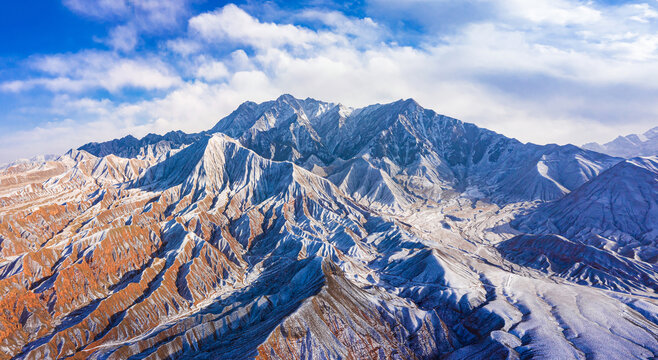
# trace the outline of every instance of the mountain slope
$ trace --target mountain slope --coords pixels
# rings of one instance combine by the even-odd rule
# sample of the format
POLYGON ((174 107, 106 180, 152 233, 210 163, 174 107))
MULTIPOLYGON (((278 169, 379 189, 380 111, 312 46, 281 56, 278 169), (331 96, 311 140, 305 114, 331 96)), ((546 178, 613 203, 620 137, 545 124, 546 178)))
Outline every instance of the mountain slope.
POLYGON ((525 235, 510 226, 510 219, 537 206, 526 199, 549 198, 577 188, 570 196, 599 179, 595 175, 617 159, 572 147, 528 145, 421 108, 411 100, 357 109, 285 96, 264 104, 246 103, 210 131, 160 157, 134 155, 136 146, 115 142, 117 152, 101 157, 76 149, 44 165, 0 171, 3 186, 0 205, 0 358, 33 359, 77 358, 102 359, 203 359, 358 358, 461 359, 650 358, 658 356, 658 313, 654 266, 555 235, 525 235))
POLYGON ((610 249, 626 256, 654 263, 658 260, 658 156, 634 158, 621 162, 558 201, 544 205, 534 212, 515 221, 516 226, 523 231, 539 233, 557 233, 576 240, 602 248, 610 249))
POLYGON ((8 168, 13 167, 20 165, 24 168, 27 167, 37 166, 42 164, 56 159, 58 155, 49 154, 44 155, 40 155, 27 159, 28 158, 21 159, 8 163, 0 165, 0 170, 4 170, 8 168))
POLYGON ((655 127, 642 134, 632 134, 625 136, 620 136, 613 140, 602 145, 597 143, 588 143, 583 145, 582 148, 607 154, 620 157, 629 158, 641 156, 651 156, 658 155, 658 127, 655 127))
MULTIPOLYGON (((34 256, 43 257, 48 250, 51 271, 26 280, 18 265, 26 260, 22 257, 6 265, 5 281, 21 278, 29 284, 23 295, 49 294, 40 305, 45 309, 48 299, 56 298, 58 311, 51 320, 46 313, 39 320, 42 331, 24 338, 21 353, 36 357, 65 356, 78 352, 94 357, 140 352, 171 351, 171 347, 160 347, 157 339, 211 326, 227 339, 243 336, 249 330, 254 342, 242 342, 240 348, 229 351, 215 341, 204 340, 195 345, 220 354, 252 352, 283 316, 295 310, 306 297, 315 296, 326 281, 323 268, 337 262, 351 271, 350 279, 365 278, 365 264, 376 256, 379 244, 364 240, 371 233, 386 232, 389 239, 382 252, 396 251, 399 242, 408 242, 407 246, 419 247, 418 240, 403 233, 392 224, 365 214, 329 182, 292 164, 264 159, 225 136, 218 135, 203 139, 153 167, 112 199, 93 200, 76 221, 70 222, 52 239, 47 241, 34 256), (84 283, 86 297, 69 299, 61 281, 81 263, 94 283, 84 283), (62 340, 100 320, 102 325, 71 346, 58 345, 62 340), (149 248, 148 253, 111 249, 120 241, 122 233, 133 239, 132 246, 149 248), (139 335, 132 326, 136 320, 150 332, 128 348, 119 345, 97 347, 100 343, 131 344, 130 337, 139 335), (108 251, 112 254, 113 263, 123 263, 120 272, 109 266, 101 270, 97 265, 107 262, 108 251), (121 217, 86 218, 97 213, 94 208, 113 212, 121 217), (102 323, 102 315, 108 311, 119 311, 108 315, 118 320, 102 323), (174 327, 156 328, 160 322, 182 322, 174 327), (226 321, 241 323, 241 328, 227 327, 226 321), (221 294, 229 298, 205 302, 221 294), (73 237, 71 241, 61 242, 67 235, 73 237), (58 327, 60 320, 68 325, 58 327)), ((433 354, 437 351, 431 333, 417 334, 431 345, 417 349, 433 354)), ((394 338, 399 346, 417 347, 403 338, 394 338)), ((9 337, 20 344, 20 332, 9 337)), ((412 326, 408 330, 411 335, 419 330, 412 326)), ((445 297, 456 292, 444 289, 445 297)), ((381 331, 393 332, 393 328, 383 327, 381 331)), ((470 297, 459 290, 462 300, 470 297)), ((344 280, 342 286, 355 287, 344 280)), ((73 286, 73 294, 81 288, 73 286)))
POLYGON ((376 194, 405 194, 406 201, 437 200, 444 191, 454 189, 461 191, 470 186, 476 186, 487 195, 500 202, 537 199, 550 200, 559 198, 619 161, 615 158, 570 146, 524 144, 487 130, 424 109, 411 99, 357 109, 351 109, 310 99, 301 100, 285 95, 276 100, 260 104, 246 103, 218 123, 210 132, 222 132, 239 139, 242 144, 267 158, 290 161, 329 177, 337 184, 346 183, 344 173, 373 173, 376 177, 368 188, 343 187, 348 193, 369 194, 366 198, 368 204, 379 202, 376 194))
POLYGON ((634 288, 641 290, 658 291, 658 278, 656 274, 656 267, 646 264, 639 263, 600 249, 580 243, 573 242, 563 237, 556 235, 521 235, 497 244, 497 248, 512 262, 533 268, 568 279, 576 283, 622 291, 630 291, 634 288))

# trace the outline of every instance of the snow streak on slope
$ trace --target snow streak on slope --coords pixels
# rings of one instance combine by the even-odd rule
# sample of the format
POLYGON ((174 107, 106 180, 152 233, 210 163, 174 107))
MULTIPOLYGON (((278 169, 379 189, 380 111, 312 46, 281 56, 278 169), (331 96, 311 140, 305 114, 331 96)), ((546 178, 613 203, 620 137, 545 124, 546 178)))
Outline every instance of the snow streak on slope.
POLYGON ((329 178, 349 193, 359 193, 365 204, 395 209, 391 202, 402 203, 439 200, 444 192, 456 188, 463 189, 469 186, 477 186, 495 201, 502 203, 523 200, 551 200, 561 197, 619 161, 615 158, 569 146, 523 144, 517 141, 461 121, 443 116, 423 108, 411 99, 398 101, 390 104, 369 106, 361 109, 347 109, 340 105, 322 102, 311 99, 299 100, 285 94, 274 101, 259 104, 246 103, 218 123, 210 132, 222 132, 239 139, 243 145, 268 158, 291 161, 329 178), (368 177, 367 184, 356 185, 359 181, 349 179, 352 174, 368 177))
MULTIPOLYGON (((373 358, 380 359, 652 358, 658 355, 658 305, 656 301, 656 267, 642 259, 630 259, 614 252, 584 244, 579 232, 556 235, 524 235, 509 225, 513 218, 530 211, 544 211, 537 201, 562 198, 545 206, 554 206, 595 186, 600 195, 615 191, 615 182, 596 181, 623 166, 642 167, 629 190, 651 201, 652 181, 643 174, 655 167, 655 159, 641 159, 611 167, 618 159, 568 146, 526 144, 425 110, 412 100, 357 109, 285 95, 274 101, 258 104, 248 102, 192 142, 171 145, 163 156, 146 156, 154 144, 117 141, 96 145, 107 153, 72 151, 52 162, 23 168, 14 166, 0 172, 0 320, 0 358, 201 359, 373 358)), ((652 216, 634 220, 637 227, 650 229, 652 216)), ((620 229, 644 241, 654 234, 620 229)), ((627 210, 644 208, 617 194, 616 201, 629 202, 627 210)))
POLYGON ((621 162, 560 200, 544 205, 534 212, 515 221, 516 226, 523 231, 542 233, 557 233, 593 246, 617 252, 625 256, 653 263, 658 260, 658 156, 629 159, 621 162))
POLYGON ((163 135, 149 134, 141 139, 137 139, 130 135, 123 138, 101 143, 88 143, 77 149, 85 151, 96 156, 106 156, 111 154, 122 157, 146 159, 153 160, 153 159, 162 160, 171 154, 171 152, 190 144, 200 139, 202 134, 187 134, 181 131, 173 131, 163 135))
POLYGON ((635 290, 654 292, 658 291, 658 278, 656 274, 657 267, 641 262, 636 262, 606 251, 585 244, 573 242, 558 235, 520 235, 497 245, 498 249, 510 260, 518 264, 561 276, 577 283, 592 286, 627 292, 635 290))

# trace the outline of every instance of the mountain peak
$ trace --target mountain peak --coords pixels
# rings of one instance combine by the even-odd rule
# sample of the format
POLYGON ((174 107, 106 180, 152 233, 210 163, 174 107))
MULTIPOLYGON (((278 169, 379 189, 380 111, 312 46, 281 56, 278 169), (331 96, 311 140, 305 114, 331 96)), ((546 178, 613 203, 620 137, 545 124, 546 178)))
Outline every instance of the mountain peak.
POLYGON ((599 152, 605 153, 609 155, 627 158, 631 158, 639 156, 647 156, 658 155, 658 127, 655 127, 641 134, 631 134, 624 136, 618 136, 613 140, 604 144, 599 144, 595 142, 582 145, 582 148, 599 152))
POLYGON ((298 102, 299 100, 290 94, 286 93, 285 93, 281 95, 274 101, 281 102, 291 102, 293 101, 298 102))
MULTIPOLYGON (((373 105, 358 109, 346 109, 340 105, 310 99, 299 100, 285 93, 276 100, 241 107, 220 121, 209 133, 221 132, 239 140, 241 144, 263 157, 279 161, 290 161, 307 169, 327 173, 326 169, 342 182, 356 183, 356 179, 341 178, 346 174, 371 174, 371 179, 380 179, 371 183, 372 189, 359 188, 373 195, 379 191, 398 194, 406 191, 391 188, 400 171, 415 174, 417 183, 440 184, 444 182, 468 184, 476 182, 493 194, 507 193, 522 199, 555 199, 574 189, 619 160, 585 151, 574 146, 524 144, 491 131, 438 114, 421 106, 413 98, 401 99, 390 103, 373 105), (507 168, 531 169, 525 175, 525 187, 519 184, 519 173, 512 174, 507 168), (347 170, 344 166, 356 164, 367 168, 347 170), (367 169, 372 166, 387 173, 378 175, 367 169), (566 174, 559 171, 564 167, 570 171, 566 174), (362 157, 366 161, 352 162, 362 157), (552 160, 539 162, 543 158, 552 160)), ((426 188, 425 184, 411 192, 440 193, 439 189, 426 188)))
POLYGON ((401 99, 397 101, 400 102, 404 103, 408 105, 414 105, 412 106, 422 107, 415 99, 411 98, 406 98, 408 99, 401 99))
POLYGON ((657 139, 658 137, 658 126, 655 127, 647 131, 643 134, 646 138, 651 139, 657 139))
POLYGON ((131 135, 126 136, 122 138, 99 143, 95 142, 90 143, 80 146, 77 150, 82 150, 99 157, 110 155, 114 155, 126 158, 161 158, 166 156, 171 151, 190 144, 199 139, 201 134, 188 134, 178 130, 169 132, 164 135, 150 133, 139 139, 131 135))

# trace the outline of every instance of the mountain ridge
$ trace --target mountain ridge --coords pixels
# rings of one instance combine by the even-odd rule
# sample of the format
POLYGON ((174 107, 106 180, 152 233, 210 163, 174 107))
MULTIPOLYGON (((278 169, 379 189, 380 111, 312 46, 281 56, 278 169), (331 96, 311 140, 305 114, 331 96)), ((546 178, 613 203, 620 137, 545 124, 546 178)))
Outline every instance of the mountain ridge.
MULTIPOLYGON (((0 307, 13 310, 0 312, 0 358, 270 359, 313 358, 517 359, 522 358, 649 358, 658 356, 656 286, 656 266, 650 262, 652 232, 640 232, 641 247, 631 256, 620 248, 637 249, 634 241, 614 248, 612 232, 590 226, 597 212, 589 193, 619 200, 619 211, 645 209, 633 200, 639 195, 652 210, 655 159, 627 161, 571 146, 526 144, 425 109, 412 99, 354 109, 335 104, 285 95, 261 104, 246 102, 207 131, 196 134, 120 139, 90 147, 102 156, 75 149, 48 163, 0 170, 0 307), (543 234, 545 208, 562 208, 548 219, 569 223, 561 235, 543 234), (592 244, 571 226, 570 213, 585 216, 574 222, 605 242, 592 244), (647 169, 648 177, 631 170, 647 169), (629 196, 614 195, 628 189, 629 196)), ((632 218, 635 225, 651 228, 653 217, 632 218)), ((610 216, 601 215, 597 225, 619 226, 610 216)))
MULTIPOLYGON (((267 158, 292 161, 308 169, 316 165, 324 168, 335 167, 334 172, 344 171, 337 162, 361 157, 370 165, 387 173, 393 180, 404 171, 414 184, 421 184, 429 177, 430 182, 447 182, 462 188, 479 185, 491 194, 504 192, 518 200, 551 200, 562 196, 620 160, 571 146, 523 144, 518 141, 468 123, 444 116, 423 108, 414 99, 400 100, 392 103, 373 105, 343 113, 340 105, 306 99, 301 102, 287 94, 276 100, 259 104, 251 103, 244 108, 240 107, 217 123, 210 131, 223 132, 237 139, 245 146, 267 158), (536 187, 527 193, 518 192, 516 182, 519 174, 505 174, 504 168, 524 168, 523 173, 536 187), (562 162, 557 167, 569 169, 572 173, 569 177, 555 179, 557 170, 551 168, 555 162, 562 162), (310 116, 303 109, 312 105, 325 110, 310 116), (549 157, 542 164, 547 168, 544 172, 536 168, 545 156, 549 157), (523 158, 508 156, 509 152, 524 152, 523 158), (278 113, 284 118, 280 124, 271 121, 278 113), (232 127, 237 118, 242 124, 239 128, 232 127), (534 159, 523 162, 527 157, 534 159), (314 162, 315 157, 320 163, 314 162)), ((397 189, 415 195, 413 189, 397 189)))
POLYGON ((616 156, 627 158, 631 158, 641 156, 647 156, 658 155, 658 126, 649 130, 642 134, 632 134, 624 136, 620 136, 609 142, 602 144, 594 142, 582 145, 583 148, 616 156))
POLYGON ((159 159, 166 157, 171 150, 179 149, 182 146, 188 145, 201 138, 201 134, 189 134, 179 131, 171 131, 163 135, 159 135, 151 133, 139 139, 131 135, 128 135, 122 138, 99 143, 95 142, 85 144, 76 149, 83 150, 93 155, 100 157, 106 156, 112 154, 120 157, 133 158, 147 158, 149 157, 159 159))
POLYGON ((656 247, 658 216, 658 156, 633 158, 621 162, 571 193, 553 203, 549 203, 522 218, 515 220, 516 226, 525 231, 545 233, 558 233, 598 247, 610 248, 632 258, 636 257, 651 263, 658 261, 658 254, 656 247))

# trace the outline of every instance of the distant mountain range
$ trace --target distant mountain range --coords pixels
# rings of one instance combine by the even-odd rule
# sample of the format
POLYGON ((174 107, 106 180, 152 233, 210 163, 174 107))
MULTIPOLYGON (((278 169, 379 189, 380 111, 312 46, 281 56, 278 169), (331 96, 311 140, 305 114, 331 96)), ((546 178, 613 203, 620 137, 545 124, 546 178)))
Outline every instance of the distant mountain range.
POLYGON ((260 104, 246 102, 211 129, 201 134, 168 133, 164 136, 150 135, 140 140, 130 137, 98 144, 88 144, 78 148, 98 156, 112 154, 129 157, 142 156, 149 152, 159 155, 214 133, 223 133, 238 140, 241 144, 264 157, 279 161, 290 161, 300 166, 323 174, 348 193, 355 194, 365 202, 385 206, 413 202, 419 199, 430 200, 445 190, 463 189, 474 186, 502 202, 522 200, 547 200, 559 198, 619 161, 615 158, 571 146, 524 144, 488 130, 444 116, 423 108, 411 99, 357 109, 311 99, 299 100, 287 94, 275 100, 260 104), (150 150, 155 144, 166 151, 150 150))
POLYGON ((9 163, 4 164, 0 165, 0 170, 6 169, 12 167, 23 164, 44 163, 44 162, 53 160, 57 158, 57 155, 49 154, 44 155, 40 155, 30 158, 25 158, 16 160, 9 163))
POLYGON ((595 142, 584 144, 582 148, 603 153, 613 156, 628 158, 640 156, 653 156, 658 155, 658 127, 654 127, 643 134, 633 134, 625 136, 620 136, 613 140, 602 145, 595 142))
POLYGON ((123 138, 100 143, 89 143, 82 146, 78 149, 99 157, 106 156, 112 154, 121 157, 132 158, 139 157, 144 158, 149 157, 160 159, 168 154, 173 149, 177 149, 184 145, 188 145, 200 139, 201 134, 187 134, 181 131, 172 131, 164 135, 150 134, 140 139, 138 139, 130 135, 123 138))
POLYGON ((0 341, 7 358, 173 359, 518 359, 651 358, 658 356, 658 272, 658 156, 622 158, 572 146, 526 144, 491 131, 438 114, 410 99, 358 108, 285 95, 263 103, 246 102, 206 131, 194 135, 177 132, 88 144, 58 157, 11 165, 0 172, 0 341))

